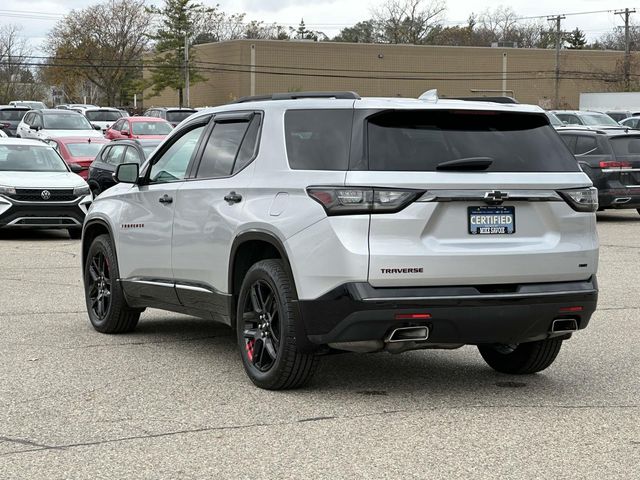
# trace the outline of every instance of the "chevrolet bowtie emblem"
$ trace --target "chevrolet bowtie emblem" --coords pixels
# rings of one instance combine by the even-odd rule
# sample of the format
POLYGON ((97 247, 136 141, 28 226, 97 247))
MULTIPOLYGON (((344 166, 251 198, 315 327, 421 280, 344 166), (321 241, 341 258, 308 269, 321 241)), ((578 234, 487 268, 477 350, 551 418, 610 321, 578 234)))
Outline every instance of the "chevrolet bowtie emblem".
POLYGON ((508 192, 502 192, 497 190, 493 190, 495 191, 486 192, 484 196, 485 201, 492 203, 501 203, 505 200, 508 199, 509 195, 508 192))

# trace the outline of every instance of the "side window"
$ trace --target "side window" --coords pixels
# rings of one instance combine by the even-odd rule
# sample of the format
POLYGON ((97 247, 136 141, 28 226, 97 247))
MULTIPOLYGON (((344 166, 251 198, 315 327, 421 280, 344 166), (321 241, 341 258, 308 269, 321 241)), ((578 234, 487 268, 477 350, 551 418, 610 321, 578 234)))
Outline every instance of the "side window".
POLYGON ((232 173, 234 174, 245 168, 254 158, 258 150, 259 136, 262 117, 259 115, 255 115, 252 120, 246 133, 235 162, 232 173))
POLYGON ((116 123, 111 126, 112 131, 113 130, 120 131, 122 126, 123 120, 118 120, 116 123))
POLYGON ((568 114, 562 114, 558 115, 560 119, 570 125, 582 125, 583 123, 576 115, 568 114))
POLYGON ((581 136, 583 135, 577 137, 576 142, 575 151, 575 155, 584 155, 595 154, 598 148, 597 141, 594 136, 581 136))
POLYGON ((129 122, 125 120, 126 121, 123 121, 121 126, 119 130, 120 131, 129 131, 129 122))
POLYGON ((36 114, 33 115, 33 118, 31 126, 34 127, 42 127, 43 125, 42 121, 42 117, 36 113, 36 114))
POLYGON ((111 165, 116 166, 122 163, 122 156, 124 151, 126 147, 122 145, 117 145, 112 147, 105 157, 103 157, 105 162, 111 165))
POLYGON ((26 125, 31 125, 32 119, 34 114, 30 113, 24 117, 24 120, 23 120, 26 125))
POLYGON ((152 166, 150 171, 149 178, 150 183, 162 183, 180 181, 185 178, 186 172, 191 159, 195 153, 200 138, 206 126, 205 124, 188 131, 172 143, 170 147, 160 155, 155 157, 155 162, 152 166))
POLYGON ((130 146, 126 149, 124 158, 123 163, 135 163, 142 164, 141 160, 140 155, 135 147, 130 146))
POLYGON ((567 146, 571 152, 575 155, 576 153, 576 135, 571 135, 563 134, 562 133, 561 138, 567 146))
POLYGON ((210 178, 230 175, 242 141, 249 125, 245 120, 241 122, 234 122, 216 123, 205 147, 196 177, 199 178, 210 178))

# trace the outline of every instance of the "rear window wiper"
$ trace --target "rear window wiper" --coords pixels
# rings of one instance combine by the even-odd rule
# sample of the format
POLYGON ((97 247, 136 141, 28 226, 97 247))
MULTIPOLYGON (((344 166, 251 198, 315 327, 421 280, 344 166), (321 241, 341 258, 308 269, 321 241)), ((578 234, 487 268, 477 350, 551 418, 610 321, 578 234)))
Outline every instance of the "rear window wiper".
POLYGON ((469 157, 438 163, 435 170, 452 170, 475 171, 479 171, 486 170, 493 163, 493 159, 489 157, 469 157))

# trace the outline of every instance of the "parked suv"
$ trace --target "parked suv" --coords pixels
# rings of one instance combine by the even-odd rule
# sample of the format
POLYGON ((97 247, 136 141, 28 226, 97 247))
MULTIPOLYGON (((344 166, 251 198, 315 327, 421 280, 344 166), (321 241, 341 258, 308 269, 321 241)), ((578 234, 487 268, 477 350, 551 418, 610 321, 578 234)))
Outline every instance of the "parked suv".
POLYGON ((624 134, 619 132, 603 131, 586 131, 582 130, 574 131, 568 130, 559 130, 560 135, 571 151, 576 157, 583 170, 591 179, 598 192, 599 210, 636 208, 640 214, 640 132, 624 134))
POLYGON ((283 390, 304 384, 311 376, 321 355, 338 350, 365 352, 477 346, 488 365, 501 372, 524 375, 548 368, 571 333, 586 327, 596 307, 598 250, 595 220, 597 193, 539 107, 449 100, 366 99, 350 92, 276 94, 266 99, 250 99, 196 113, 171 133, 139 170, 138 163, 122 163, 116 169, 117 184, 95 199, 84 226, 82 252, 86 302, 90 321, 99 332, 115 333, 133 331, 144 308, 154 307, 222 321, 235 329, 245 372, 258 387, 283 390))
POLYGON ((10 137, 15 137, 17 127, 24 116, 30 109, 26 107, 17 107, 9 105, 0 105, 0 129, 10 137))

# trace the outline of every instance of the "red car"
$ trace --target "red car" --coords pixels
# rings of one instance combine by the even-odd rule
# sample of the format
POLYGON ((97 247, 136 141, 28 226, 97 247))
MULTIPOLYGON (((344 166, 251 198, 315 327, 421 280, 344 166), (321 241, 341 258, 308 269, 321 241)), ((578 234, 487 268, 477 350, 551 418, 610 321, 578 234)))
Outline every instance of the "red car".
POLYGON ((104 144, 109 143, 109 140, 100 138, 74 137, 63 137, 59 138, 50 138, 46 140, 62 157, 68 165, 77 164, 82 168, 78 173, 82 178, 87 179, 89 171, 89 166, 93 161, 102 148, 104 144))
POLYGON ((105 137, 110 140, 127 139, 162 139, 168 135, 173 128, 171 124, 165 120, 152 117, 141 117, 128 117, 122 118, 113 124, 105 133, 105 137))

